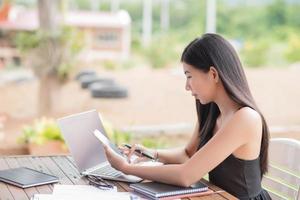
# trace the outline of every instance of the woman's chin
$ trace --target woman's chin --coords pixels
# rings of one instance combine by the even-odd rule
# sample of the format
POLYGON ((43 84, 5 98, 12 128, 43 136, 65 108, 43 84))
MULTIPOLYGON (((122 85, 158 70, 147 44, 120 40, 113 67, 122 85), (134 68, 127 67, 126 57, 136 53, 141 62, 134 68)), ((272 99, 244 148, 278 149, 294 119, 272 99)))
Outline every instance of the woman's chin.
POLYGON ((200 101, 200 103, 204 105, 208 103, 210 103, 202 99, 198 98, 195 98, 200 101))

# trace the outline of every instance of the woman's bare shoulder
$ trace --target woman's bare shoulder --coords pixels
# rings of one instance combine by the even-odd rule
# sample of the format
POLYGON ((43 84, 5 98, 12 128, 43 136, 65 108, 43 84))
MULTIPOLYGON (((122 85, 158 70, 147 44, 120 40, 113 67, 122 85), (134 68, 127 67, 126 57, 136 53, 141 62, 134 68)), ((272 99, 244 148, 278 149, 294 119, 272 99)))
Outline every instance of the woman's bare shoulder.
POLYGON ((237 114, 239 118, 241 118, 246 119, 252 121, 261 121, 261 117, 259 113, 255 110, 249 107, 243 107, 239 109, 236 113, 236 116, 237 114))
POLYGON ((246 133, 251 134, 248 136, 253 136, 257 134, 261 134, 262 124, 262 119, 260 114, 255 110, 249 107, 244 107, 240 109, 235 113, 235 121, 238 122, 245 132, 246 133))

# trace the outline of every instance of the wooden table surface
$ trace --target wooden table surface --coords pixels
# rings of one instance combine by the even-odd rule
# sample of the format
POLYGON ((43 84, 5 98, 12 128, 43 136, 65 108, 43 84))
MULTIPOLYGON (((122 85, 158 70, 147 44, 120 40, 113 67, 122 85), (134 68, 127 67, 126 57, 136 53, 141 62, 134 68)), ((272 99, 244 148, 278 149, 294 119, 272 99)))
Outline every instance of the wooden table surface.
MULTIPOLYGON (((20 167, 28 167, 36 170, 54 175, 60 178, 60 184, 88 184, 87 179, 81 176, 78 171, 73 161, 72 157, 68 156, 61 155, 59 156, 10 156, 0 157, 0 170, 4 169, 20 167)), ((23 189, 7 184, 0 182, 0 199, 3 200, 11 199, 20 200, 27 200, 31 198, 34 194, 38 193, 47 194, 51 194, 53 189, 53 184, 51 184, 23 189)), ((235 197, 226 192, 214 194, 207 196, 188 198, 184 199, 201 200, 213 200, 232 199, 236 199, 235 197)), ((127 191, 132 191, 129 187, 127 183, 110 181, 118 187, 118 191, 122 192, 127 191)), ((204 180, 203 180, 212 190, 216 191, 221 189, 204 180)))

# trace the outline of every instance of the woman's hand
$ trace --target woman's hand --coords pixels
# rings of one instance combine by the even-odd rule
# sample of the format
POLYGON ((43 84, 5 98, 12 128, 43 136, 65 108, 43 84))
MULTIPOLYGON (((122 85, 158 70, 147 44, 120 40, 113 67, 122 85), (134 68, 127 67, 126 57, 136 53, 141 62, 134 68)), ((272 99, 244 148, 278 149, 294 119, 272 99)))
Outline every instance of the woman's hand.
POLYGON ((116 153, 109 147, 105 145, 103 145, 105 152, 107 158, 112 167, 120 171, 124 172, 125 169, 128 164, 127 160, 123 157, 116 153))
POLYGON ((131 148, 129 148, 125 146, 120 146, 119 148, 122 153, 127 156, 129 164, 130 163, 138 163, 142 162, 149 161, 149 158, 148 158, 144 156, 140 153, 136 152, 136 150, 140 150, 140 152, 146 152, 151 155, 155 155, 154 150, 149 149, 143 146, 144 145, 137 144, 133 144, 131 148))

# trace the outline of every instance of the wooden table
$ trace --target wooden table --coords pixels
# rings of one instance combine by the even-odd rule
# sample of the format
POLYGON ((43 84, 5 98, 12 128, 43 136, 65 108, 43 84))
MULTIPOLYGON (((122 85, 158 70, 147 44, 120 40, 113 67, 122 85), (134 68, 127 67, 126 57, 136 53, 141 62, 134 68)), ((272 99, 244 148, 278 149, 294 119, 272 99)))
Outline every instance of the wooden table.
MULTIPOLYGON (((62 156, 12 156, 0 157, 0 170, 3 169, 14 168, 24 166, 57 176, 60 178, 60 184, 88 184, 88 182, 85 178, 81 176, 76 168, 74 163, 72 157, 68 156, 60 155, 62 156)), ((22 200, 28 200, 32 195, 37 193, 41 193, 45 194, 52 193, 53 188, 52 184, 35 187, 24 189, 19 188, 11 185, 0 182, 0 199, 3 200, 11 199, 22 200)), ((194 199, 192 200, 203 199, 209 200, 213 199, 215 200, 230 199, 237 199, 228 193, 224 192, 220 193, 201 197, 185 198, 188 199, 194 199)), ((118 187, 118 191, 122 192, 127 191, 131 191, 128 184, 120 182, 111 182, 118 187)), ((209 188, 215 191, 221 189, 219 188, 204 180, 202 180, 208 184, 209 188)))

